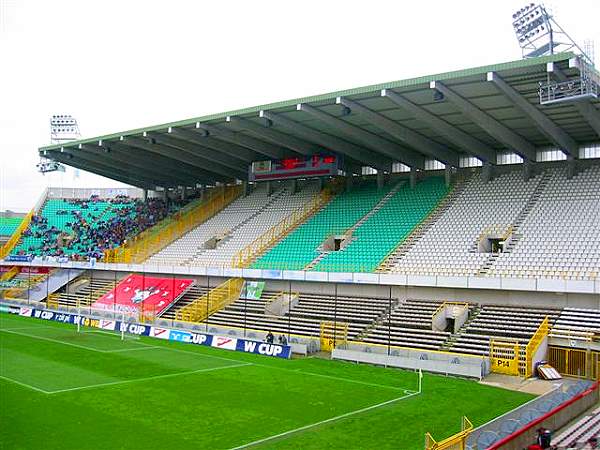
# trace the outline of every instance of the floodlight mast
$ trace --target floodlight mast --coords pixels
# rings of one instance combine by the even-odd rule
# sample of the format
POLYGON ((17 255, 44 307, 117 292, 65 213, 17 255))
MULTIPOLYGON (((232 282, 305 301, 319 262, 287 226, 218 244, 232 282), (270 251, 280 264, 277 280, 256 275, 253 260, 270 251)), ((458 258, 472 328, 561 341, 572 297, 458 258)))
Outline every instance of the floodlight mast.
MULTIPOLYGON (((50 119, 50 138, 52 144, 60 144, 71 141, 77 140, 81 136, 77 120, 71 115, 60 114, 58 115, 53 115, 50 119)), ((42 157, 37 165, 38 170, 43 174, 49 172, 60 171, 65 172, 65 167, 57 162, 42 157)))
POLYGON ((539 96, 541 105, 581 101, 598 98, 600 94, 600 76, 594 67, 593 48, 591 44, 586 44, 585 51, 575 42, 557 22, 549 10, 542 4, 530 3, 513 14, 513 28, 522 51, 523 58, 530 58, 549 55, 564 52, 572 52, 577 55, 569 66, 579 68, 579 77, 567 79, 553 79, 549 71, 546 82, 539 84, 539 96))
POLYGON ((586 63, 594 66, 593 62, 588 56, 557 22, 549 10, 542 4, 530 3, 514 13, 512 25, 524 58, 528 58, 564 52, 572 51, 582 56, 586 63))

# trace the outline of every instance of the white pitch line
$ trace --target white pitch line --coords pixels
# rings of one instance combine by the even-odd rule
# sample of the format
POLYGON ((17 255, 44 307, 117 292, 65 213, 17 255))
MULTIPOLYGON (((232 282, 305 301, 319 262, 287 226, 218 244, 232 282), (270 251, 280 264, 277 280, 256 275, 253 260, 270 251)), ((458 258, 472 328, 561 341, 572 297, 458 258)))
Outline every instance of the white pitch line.
POLYGON ((3 379, 10 382, 21 386, 41 393, 47 394, 51 393, 49 392, 44 390, 36 387, 16 380, 12 378, 0 375, 0 379, 3 379))
POLYGON ((274 435, 229 449, 230 450, 238 450, 247 448, 262 444, 264 443, 297 433, 299 433, 312 428, 340 420, 372 410, 403 400, 418 394, 420 392, 414 392, 409 394, 364 408, 343 414, 311 424, 274 435))
POLYGON ((41 329, 39 328, 45 329, 50 328, 55 329, 59 329, 59 328, 51 326, 37 326, 33 327, 26 327, 6 328, 0 328, 0 331, 9 331, 18 330, 22 330, 41 329))
POLYGON ((108 386, 133 383, 143 381, 175 377, 185 375, 201 373, 248 366, 253 364, 251 363, 239 364, 226 366, 209 368, 183 372, 139 378, 98 384, 64 389, 46 392, 49 394, 54 394, 67 392, 84 390, 108 386))
POLYGON ((109 353, 114 353, 127 352, 134 351, 147 350, 156 349, 160 349, 163 347, 157 346, 152 346, 144 345, 146 346, 142 346, 134 348, 119 349, 113 350, 108 350, 104 352, 109 353))
MULTIPOLYGON (((297 369, 293 369, 257 363, 252 363, 252 365, 259 367, 263 367, 295 373, 326 378, 358 384, 374 387, 392 389, 407 392, 411 392, 404 388, 395 386, 364 382, 347 378, 309 372, 304 371, 297 369)), ((225 360, 227 361, 238 362, 239 360, 215 356, 166 346, 159 346, 158 347, 173 351, 184 353, 192 354, 205 357, 225 360)))
MULTIPOLYGON (((404 393, 410 392, 404 388, 388 385, 384 385, 375 383, 371 383, 342 377, 338 377, 329 375, 310 372, 308 372, 296 369, 291 369, 279 367, 274 367, 275 369, 280 370, 288 371, 296 373, 326 378, 334 380, 342 381, 374 387, 396 390, 406 392, 404 393)), ((272 367, 270 366, 264 365, 264 367, 272 367)))
POLYGON ((22 336, 32 338, 56 343, 74 347, 86 350, 102 353, 107 353, 107 351, 91 347, 70 343, 55 339, 23 333, 21 333, 4 329, 0 329, 0 332, 3 332, 22 336))
POLYGON ((112 350, 102 350, 98 348, 93 347, 89 347, 86 345, 73 344, 72 342, 67 342, 56 339, 49 338, 42 336, 37 336, 33 334, 23 333, 18 333, 20 332, 4 329, 0 329, 0 332, 8 333, 26 337, 34 339, 39 339, 43 341, 54 342, 58 344, 67 345, 71 347, 79 348, 90 351, 100 353, 108 353, 127 352, 131 351, 144 350, 152 348, 162 348, 160 347, 152 346, 144 344, 140 344, 146 347, 139 347, 122 349, 112 350))

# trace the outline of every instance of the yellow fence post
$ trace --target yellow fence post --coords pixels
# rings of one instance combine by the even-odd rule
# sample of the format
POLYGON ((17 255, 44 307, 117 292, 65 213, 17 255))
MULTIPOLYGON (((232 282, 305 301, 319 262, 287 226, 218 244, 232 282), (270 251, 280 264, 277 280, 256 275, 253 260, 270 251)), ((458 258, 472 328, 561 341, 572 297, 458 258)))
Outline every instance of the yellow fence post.
POLYGON ((465 450, 468 437, 474 429, 473 425, 467 417, 463 417, 461 423, 461 430, 460 432, 441 441, 436 441, 430 433, 426 433, 425 438, 425 450, 465 450))

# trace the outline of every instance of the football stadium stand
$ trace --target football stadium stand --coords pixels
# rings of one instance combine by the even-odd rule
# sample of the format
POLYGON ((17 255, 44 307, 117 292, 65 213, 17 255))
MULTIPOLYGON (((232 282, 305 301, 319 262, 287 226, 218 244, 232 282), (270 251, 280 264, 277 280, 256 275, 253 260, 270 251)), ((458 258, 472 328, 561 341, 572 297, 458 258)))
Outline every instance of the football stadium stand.
POLYGON ((318 184, 314 182, 309 182, 295 194, 288 186, 281 186, 270 194, 266 185, 258 185, 252 193, 235 201, 219 213, 149 258, 148 264, 168 264, 214 266, 231 266, 234 255, 267 230, 311 200, 318 193, 318 184))
POLYGON ((77 259, 94 257, 100 259, 104 251, 118 246, 125 240, 152 226, 178 209, 177 204, 153 198, 147 200, 133 199, 126 196, 119 196, 109 199, 103 199, 97 196, 86 198, 47 198, 38 214, 33 215, 27 229, 22 233, 21 238, 11 252, 16 255, 49 256, 64 256, 77 259))
MULTIPOLYGON (((388 194, 391 186, 380 190, 372 181, 350 189, 338 196, 305 223, 300 226, 252 265, 255 268, 264 268, 302 270, 324 256, 318 249, 328 237, 344 234, 374 209, 378 205, 389 200, 388 194)), ((360 264, 356 264, 357 269, 360 264)))
POLYGON ((600 260, 600 175, 600 166, 594 166, 581 172, 571 179, 567 179, 565 167, 546 171, 544 188, 530 203, 522 215, 513 223, 512 240, 506 251, 497 256, 488 271, 491 276, 511 275, 533 277, 563 276, 570 279, 587 279, 599 276, 600 260))
POLYGON ((19 226, 23 218, 21 217, 8 217, 0 216, 0 238, 4 238, 4 241, 8 239, 15 231, 19 226))
POLYGON ((593 449, 596 445, 592 446, 591 442, 592 438, 596 438, 596 443, 600 437, 600 406, 590 412, 570 426, 565 429, 559 434, 552 439, 552 446, 558 450, 581 449, 593 449))

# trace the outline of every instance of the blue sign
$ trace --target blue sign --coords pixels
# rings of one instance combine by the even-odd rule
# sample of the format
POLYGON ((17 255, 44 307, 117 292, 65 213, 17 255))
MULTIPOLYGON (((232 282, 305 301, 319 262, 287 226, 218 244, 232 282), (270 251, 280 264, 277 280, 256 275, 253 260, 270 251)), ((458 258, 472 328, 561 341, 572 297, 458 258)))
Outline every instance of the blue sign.
POLYGON ((271 344, 263 342, 252 341, 241 339, 237 339, 236 351, 251 353, 274 357, 284 358, 288 359, 291 355, 291 347, 277 344, 271 344))
POLYGON ((5 257, 5 261, 10 262, 29 262, 33 260, 33 256, 31 255, 9 255, 5 257))
MULTIPOLYGON (((90 318, 86 316, 36 309, 22 308, 9 306, 0 308, 0 312, 4 312, 15 313, 29 316, 40 319, 100 328, 102 319, 90 318)), ((242 339, 233 339, 235 342, 235 351, 237 351, 287 359, 291 357, 291 346, 286 346, 242 339)), ((174 341, 207 346, 211 346, 214 340, 220 338, 213 335, 180 330, 169 329, 169 340, 174 341)), ((121 331, 140 336, 150 336, 152 327, 148 325, 115 321, 115 330, 121 331)))

